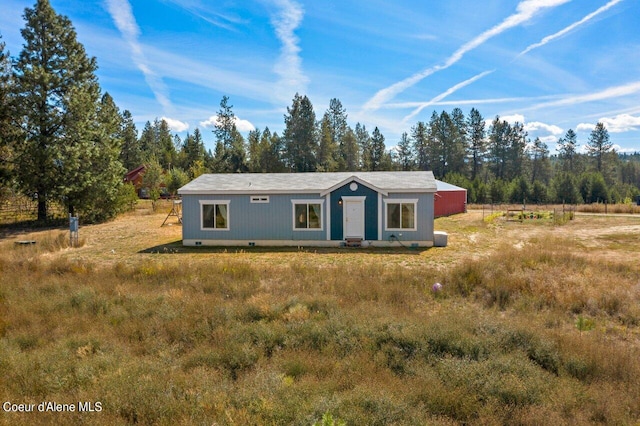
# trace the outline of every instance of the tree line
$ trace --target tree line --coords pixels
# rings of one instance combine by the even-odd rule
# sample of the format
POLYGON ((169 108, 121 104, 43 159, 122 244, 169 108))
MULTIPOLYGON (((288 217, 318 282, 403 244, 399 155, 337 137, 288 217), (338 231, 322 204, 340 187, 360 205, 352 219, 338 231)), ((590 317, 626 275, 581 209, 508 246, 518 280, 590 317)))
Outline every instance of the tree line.
POLYGON ((185 169, 218 173, 253 172, 295 172, 408 170, 431 170, 437 178, 468 189, 469 203, 529 202, 533 203, 632 202, 640 193, 640 154, 620 155, 614 150, 607 128, 598 122, 581 150, 574 130, 569 129, 559 141, 557 154, 551 154, 548 145, 539 138, 530 139, 522 123, 510 123, 497 116, 489 123, 475 107, 465 116, 460 108, 433 113, 427 122, 420 121, 403 134, 391 149, 386 149, 385 137, 376 126, 371 133, 359 122, 352 129, 347 120, 348 116, 339 99, 331 99, 328 108, 318 121, 309 97, 296 94, 284 117, 284 130, 281 136, 267 128, 249 132, 246 141, 236 128, 234 113, 228 97, 222 97, 215 127, 216 145, 214 153, 201 151, 203 168, 193 168, 188 161, 182 165, 185 169))
POLYGON ((88 57, 69 19, 56 13, 47 0, 37 0, 34 7, 25 9, 24 47, 16 58, 10 56, 0 38, 0 184, 2 189, 12 188, 38 200, 38 220, 47 220, 50 203, 56 202, 66 206, 70 214, 81 214, 86 222, 110 219, 125 208, 136 195, 131 185, 122 185, 124 173, 142 164, 146 165, 145 182, 155 195, 161 183, 172 193, 191 179, 205 173, 325 172, 338 171, 432 170, 436 178, 467 188, 471 203, 528 202, 627 202, 640 194, 640 154, 620 155, 615 152, 606 127, 598 122, 581 151, 575 131, 569 129, 560 140, 558 154, 551 154, 547 145, 537 138, 531 142, 522 123, 511 124, 497 116, 489 124, 477 109, 472 109, 466 117, 460 108, 433 113, 428 121, 419 121, 397 141, 387 141, 377 126, 371 131, 359 122, 350 127, 347 112, 338 98, 331 99, 327 110, 319 119, 308 96, 296 94, 284 117, 284 129, 280 135, 267 128, 249 131, 246 138, 237 130, 235 113, 227 95, 221 99, 214 130, 215 148, 207 151, 199 128, 181 138, 173 133, 165 120, 148 121, 139 133, 129 110, 120 111, 110 94, 102 92, 95 74, 97 63, 95 58, 88 57))

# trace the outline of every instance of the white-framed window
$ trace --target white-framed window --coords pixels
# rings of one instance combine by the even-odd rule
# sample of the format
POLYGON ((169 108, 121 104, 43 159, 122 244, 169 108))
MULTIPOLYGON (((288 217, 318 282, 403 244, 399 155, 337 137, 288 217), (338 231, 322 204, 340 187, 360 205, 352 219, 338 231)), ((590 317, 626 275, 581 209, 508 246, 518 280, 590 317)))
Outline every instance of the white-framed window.
POLYGON ((417 223, 416 216, 418 199, 388 199, 384 200, 386 207, 386 230, 402 230, 413 231, 417 230, 417 223))
POLYGON ((293 210, 293 230, 316 230, 320 231, 323 230, 323 208, 324 200, 292 200, 293 210))
POLYGON ((229 230, 229 208, 230 200, 200 200, 201 222, 201 230, 229 230))
POLYGON ((250 196, 250 202, 253 203, 269 203, 269 196, 267 195, 263 195, 261 196, 250 196))

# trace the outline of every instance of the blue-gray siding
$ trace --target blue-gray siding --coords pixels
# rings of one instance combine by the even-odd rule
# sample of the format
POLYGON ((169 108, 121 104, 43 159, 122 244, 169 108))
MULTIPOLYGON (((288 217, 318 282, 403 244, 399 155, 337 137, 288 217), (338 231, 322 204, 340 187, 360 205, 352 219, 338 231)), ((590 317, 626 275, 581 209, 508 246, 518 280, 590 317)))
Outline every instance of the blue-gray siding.
POLYGON ((386 230, 387 219, 386 216, 386 206, 383 202, 382 208, 383 212, 382 240, 389 240, 392 234, 404 241, 433 241, 434 231, 434 196, 432 193, 428 194, 424 193, 400 193, 402 194, 395 193, 383 198, 390 199, 418 199, 416 215, 416 231, 409 231, 405 230, 399 231, 395 230, 391 231, 386 230), (402 236, 398 236, 401 232, 402 236))
POLYGON ((326 200, 317 194, 298 194, 294 195, 270 195, 269 203, 250 203, 250 195, 183 195, 183 239, 210 240, 326 240, 326 207, 326 200), (293 199, 316 200, 325 200, 323 205, 322 230, 293 230, 293 199), (200 200, 230 200, 228 214, 229 230, 201 230, 201 223, 200 200))
MULTIPOLYGON (((184 194, 183 199, 183 240, 276 240, 307 241, 327 239, 328 214, 326 197, 322 197, 318 194, 269 194, 269 203, 250 203, 250 195, 192 195, 184 194), (293 230, 293 199, 315 200, 323 201, 322 230, 293 230), (201 230, 201 200, 229 200, 229 230, 201 230)), ((432 193, 392 193, 382 199, 418 199, 416 214, 417 231, 386 231, 386 205, 383 201, 380 211, 378 204, 378 193, 361 184, 355 192, 349 189, 348 184, 330 193, 330 204, 331 224, 330 235, 332 240, 342 240, 343 212, 338 202, 341 196, 366 196, 365 205, 365 239, 373 241, 380 239, 388 241, 390 236, 394 235, 404 241, 433 241, 434 197, 432 193), (382 234, 378 236, 379 214, 382 215, 382 234)))

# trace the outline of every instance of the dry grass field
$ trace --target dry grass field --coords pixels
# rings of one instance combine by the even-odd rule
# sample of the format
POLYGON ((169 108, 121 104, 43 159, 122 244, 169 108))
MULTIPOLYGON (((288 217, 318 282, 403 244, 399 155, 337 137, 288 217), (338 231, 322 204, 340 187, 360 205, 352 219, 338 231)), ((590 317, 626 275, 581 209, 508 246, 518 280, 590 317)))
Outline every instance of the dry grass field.
POLYGON ((551 424, 557 425, 638 424, 640 413, 640 215, 578 215, 571 222, 540 219, 511 222, 476 211, 436 220, 436 229, 449 232, 449 247, 424 250, 393 249, 237 248, 182 248, 180 224, 160 227, 170 207, 163 204, 155 214, 143 203, 136 211, 108 223, 80 228, 81 247, 68 248, 68 233, 58 230, 31 232, 5 229, 0 245, 0 424, 11 424, 311 425, 332 417, 336 424, 360 425, 551 424), (17 245, 18 240, 35 240, 35 245, 17 245), (435 282, 443 283, 441 292, 431 290, 435 282))

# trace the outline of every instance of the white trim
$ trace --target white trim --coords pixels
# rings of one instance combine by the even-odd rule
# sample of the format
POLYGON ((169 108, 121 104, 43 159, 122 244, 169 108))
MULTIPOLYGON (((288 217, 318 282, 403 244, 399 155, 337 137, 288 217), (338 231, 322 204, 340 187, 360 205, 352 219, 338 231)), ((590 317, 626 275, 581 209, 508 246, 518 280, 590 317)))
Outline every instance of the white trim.
POLYGON ((389 191, 375 186, 368 182, 354 175, 353 175, 345 179, 329 188, 322 191, 320 194, 322 196, 335 190, 351 182, 355 182, 360 184, 376 192, 381 193, 386 196, 389 191))
MULTIPOLYGON (((266 247, 332 247, 337 248, 344 244, 344 240, 244 240, 230 240, 208 239, 183 239, 183 246, 217 246, 222 247, 235 246, 235 247, 252 245, 266 247)), ((389 247, 393 247, 405 250, 407 246, 417 245, 419 247, 434 247, 434 241, 402 241, 404 247, 395 241, 391 242, 387 240, 379 241, 369 241, 365 240, 362 247, 382 248, 389 247)))
POLYGON ((324 221, 325 211, 324 204, 325 200, 323 199, 292 199, 292 231, 324 231, 324 221), (296 228, 296 215, 295 208, 296 204, 320 204, 321 209, 320 212, 320 228, 296 228))
POLYGON ((229 206, 230 204, 230 200, 199 200, 200 220, 199 225, 200 223, 200 231, 230 231, 230 210, 229 206), (203 227, 203 205, 226 205, 227 211, 226 224, 226 228, 207 228, 203 227))
MULTIPOLYGON (((317 187, 313 189, 303 190, 271 190, 267 189, 263 190, 214 190, 210 189, 190 190, 179 190, 178 195, 254 195, 259 194, 282 195, 318 194, 319 196, 323 196, 332 191, 318 189, 317 187)), ((362 184, 367 187, 386 196, 390 193, 433 193, 437 192, 435 188, 387 188, 383 190, 363 181, 362 184)))
POLYGON ((383 220, 383 209, 382 194, 378 193, 378 240, 380 241, 382 240, 383 220))
POLYGON ((270 202, 270 198, 269 195, 254 195, 250 196, 250 203, 261 204, 265 204, 270 202))
POLYGON ((364 239, 366 230, 365 223, 365 204, 366 196, 342 196, 343 204, 343 239, 351 237, 364 239), (359 203, 361 206, 362 218, 361 216, 362 230, 362 235, 346 235, 347 223, 347 213, 346 204, 350 202, 359 203))
POLYGON ((384 226, 386 231, 417 231, 418 217, 418 199, 401 199, 389 198, 384 200, 385 207, 384 210, 384 226), (414 226, 411 228, 388 228, 388 204, 414 204, 414 226))
POLYGON ((331 240, 331 195, 329 192, 326 196, 327 204, 327 210, 326 214, 327 226, 326 240, 331 240))

